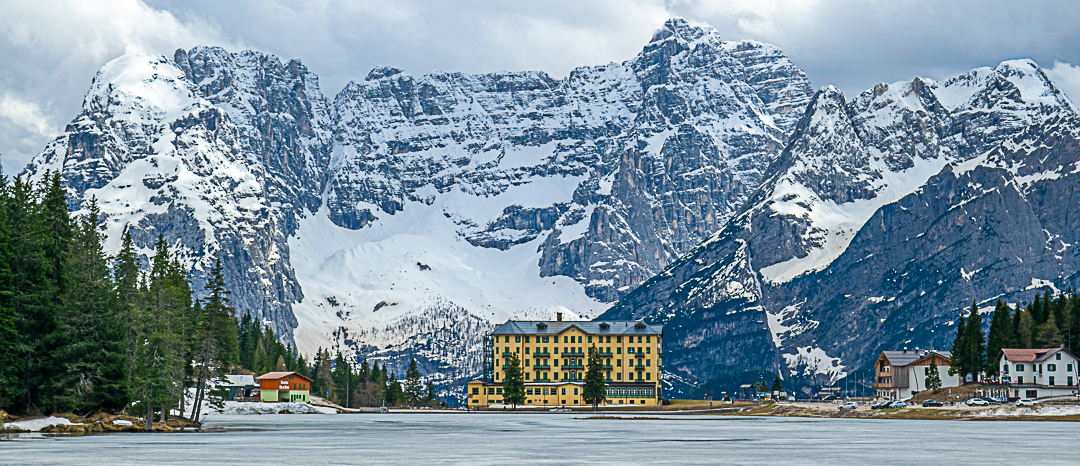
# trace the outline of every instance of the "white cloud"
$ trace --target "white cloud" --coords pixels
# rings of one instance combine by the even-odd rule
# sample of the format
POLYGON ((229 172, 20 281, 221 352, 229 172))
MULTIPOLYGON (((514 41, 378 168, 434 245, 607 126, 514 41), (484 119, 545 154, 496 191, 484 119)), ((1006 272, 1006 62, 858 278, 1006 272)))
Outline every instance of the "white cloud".
POLYGON ((0 99, 0 116, 9 119, 14 124, 22 128, 26 131, 41 137, 48 138, 55 136, 58 132, 48 116, 45 115, 36 103, 28 102, 17 97, 9 94, 0 99))
POLYGON ((1055 61, 1053 67, 1045 70, 1050 79, 1065 93, 1075 105, 1080 101, 1080 83, 1080 66, 1070 64, 1058 61, 1055 61))
POLYGON ((169 12, 155 9, 138 0, 63 1, 57 0, 35 0, 22 2, 5 2, 0 20, 0 93, 3 97, 0 110, 0 142, 4 173, 15 173, 76 115, 81 105, 81 99, 98 68, 111 59, 126 53, 170 54, 178 47, 188 47, 198 44, 219 44, 239 48, 233 41, 225 40, 217 27, 197 18, 182 19, 169 12))

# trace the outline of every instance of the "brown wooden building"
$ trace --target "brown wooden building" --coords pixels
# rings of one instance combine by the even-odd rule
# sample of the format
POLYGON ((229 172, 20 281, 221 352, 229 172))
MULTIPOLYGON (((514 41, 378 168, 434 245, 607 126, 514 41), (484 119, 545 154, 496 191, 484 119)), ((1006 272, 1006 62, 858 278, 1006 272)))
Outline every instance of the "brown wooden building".
POLYGON ((925 350, 905 350, 898 351, 883 351, 875 363, 875 380, 872 386, 877 397, 895 400, 902 400, 912 397, 918 392, 927 389, 926 380, 929 373, 929 367, 932 361, 937 365, 943 387, 959 386, 960 382, 959 375, 950 376, 951 352, 947 351, 925 350))

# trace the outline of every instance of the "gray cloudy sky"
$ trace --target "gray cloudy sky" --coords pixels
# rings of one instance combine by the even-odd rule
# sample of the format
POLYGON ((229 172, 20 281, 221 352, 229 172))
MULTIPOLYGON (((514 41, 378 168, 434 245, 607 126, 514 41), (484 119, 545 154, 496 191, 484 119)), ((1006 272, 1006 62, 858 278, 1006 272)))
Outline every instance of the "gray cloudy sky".
POLYGON ((250 48, 304 61, 320 77, 324 93, 331 97, 350 80, 361 79, 376 65, 393 65, 418 75, 433 70, 475 72, 540 69, 562 78, 574 67, 626 60, 636 54, 666 18, 678 17, 717 28, 727 39, 754 39, 779 45, 818 87, 834 83, 850 96, 879 82, 907 80, 917 76, 941 78, 1013 58, 1031 58, 1044 67, 1068 94, 1080 101, 1080 45, 1080 2, 1071 1, 817 0, 462 0, 458 1, 424 0, 95 0, 0 0, 0 152, 4 173, 15 173, 76 115, 91 78, 100 66, 123 53, 160 53, 170 56, 176 48, 219 44, 233 51, 250 48))

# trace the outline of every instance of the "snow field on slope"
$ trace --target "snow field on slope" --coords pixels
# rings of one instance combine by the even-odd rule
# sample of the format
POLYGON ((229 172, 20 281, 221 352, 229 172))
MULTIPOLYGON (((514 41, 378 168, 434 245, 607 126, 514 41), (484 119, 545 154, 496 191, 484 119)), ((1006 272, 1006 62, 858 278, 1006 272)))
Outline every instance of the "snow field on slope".
MULTIPOLYGON (((380 218, 359 231, 336 227, 327 216, 326 208, 302 221, 297 234, 289 241, 295 273, 304 291, 304 300, 292 307, 299 323, 294 335, 300 350, 308 355, 333 340, 330 333, 339 328, 366 329, 386 327, 446 300, 489 322, 498 323, 510 318, 552 319, 557 311, 572 320, 581 314, 590 319, 608 307, 586 295, 583 286, 567 276, 540 277, 538 248, 544 237, 503 250, 473 246, 460 235, 456 219, 467 218, 482 226, 499 215, 506 206, 540 207, 568 201, 582 177, 534 178, 528 184, 511 187, 497 196, 481 197, 461 192, 458 188, 437 196, 431 205, 412 201, 393 216, 370 207, 380 218)), ((383 349, 401 341, 363 341, 383 349)))
POLYGON ((760 272, 764 279, 773 284, 785 283, 805 273, 822 270, 842 255, 859 230, 881 207, 896 201, 920 188, 933 176, 940 172, 948 162, 945 157, 930 159, 914 158, 914 167, 898 172, 890 171, 881 160, 881 155, 872 147, 871 165, 884 177, 876 183, 877 195, 871 199, 862 199, 838 205, 833 200, 822 200, 814 192, 789 178, 777 186, 773 193, 771 207, 776 214, 808 218, 810 222, 808 234, 820 239, 824 243, 801 258, 797 257, 761 268, 760 272), (796 196, 786 202, 782 199, 790 194, 796 196), (811 205, 809 211, 798 203, 811 205))

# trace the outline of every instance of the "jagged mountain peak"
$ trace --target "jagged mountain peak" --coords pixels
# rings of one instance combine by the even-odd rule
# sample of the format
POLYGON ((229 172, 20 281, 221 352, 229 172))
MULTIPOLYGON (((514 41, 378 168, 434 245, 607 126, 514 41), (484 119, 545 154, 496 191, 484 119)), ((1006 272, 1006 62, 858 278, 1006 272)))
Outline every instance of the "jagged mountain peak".
POLYGON ((649 43, 662 41, 672 37, 687 42, 693 42, 707 35, 716 35, 719 40, 718 32, 714 28, 707 26, 693 26, 683 18, 674 18, 666 20, 662 27, 656 30, 649 43))
POLYGON ((366 81, 376 80, 396 75, 403 73, 403 70, 390 66, 381 66, 372 69, 364 79, 366 81))

